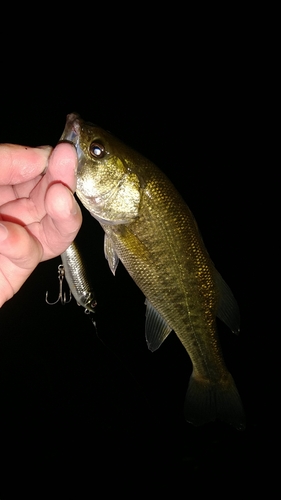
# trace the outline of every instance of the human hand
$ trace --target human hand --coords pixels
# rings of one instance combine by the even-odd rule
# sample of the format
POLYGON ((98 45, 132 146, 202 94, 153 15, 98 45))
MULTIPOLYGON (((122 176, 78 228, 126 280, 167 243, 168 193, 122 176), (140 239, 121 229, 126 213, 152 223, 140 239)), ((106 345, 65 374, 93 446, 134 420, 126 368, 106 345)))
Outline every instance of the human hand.
POLYGON ((81 210, 73 195, 76 187, 76 179, 77 157, 74 147, 67 143, 61 143, 52 151, 52 147, 32 148, 9 144, 0 144, 0 307, 16 293, 35 268, 39 262, 58 256, 71 244, 79 230, 82 222, 81 210))

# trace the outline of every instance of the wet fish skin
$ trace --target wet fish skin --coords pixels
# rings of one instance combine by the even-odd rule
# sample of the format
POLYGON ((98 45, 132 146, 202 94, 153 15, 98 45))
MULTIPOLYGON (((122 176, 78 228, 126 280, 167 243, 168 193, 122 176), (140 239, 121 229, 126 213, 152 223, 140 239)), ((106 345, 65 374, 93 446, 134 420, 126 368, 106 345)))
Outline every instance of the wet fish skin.
POLYGON ((241 400, 232 377, 225 366, 217 334, 216 315, 236 333, 239 329, 239 309, 229 288, 215 268, 204 245, 191 211, 170 181, 156 166, 107 132, 83 120, 75 113, 67 116, 66 126, 61 139, 71 141, 76 147, 78 158, 77 187, 76 193, 83 204, 100 223, 105 231, 105 255, 114 274, 120 259, 129 273, 146 297, 146 336, 148 347, 154 352, 173 329, 190 356, 193 366, 185 401, 185 419, 197 426, 219 418, 241 430, 246 425, 241 400))

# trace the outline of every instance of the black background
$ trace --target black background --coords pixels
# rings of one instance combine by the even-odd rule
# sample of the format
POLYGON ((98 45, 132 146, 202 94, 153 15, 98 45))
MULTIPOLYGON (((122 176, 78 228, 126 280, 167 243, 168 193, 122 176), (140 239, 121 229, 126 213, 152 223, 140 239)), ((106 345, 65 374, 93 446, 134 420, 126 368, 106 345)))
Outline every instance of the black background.
POLYGON ((1 500, 12 497, 16 489, 40 499, 53 487, 60 498, 91 498, 100 486, 122 491, 129 489, 133 498, 141 487, 149 491, 153 484, 159 490, 170 479, 175 490, 181 478, 185 483, 184 495, 206 488, 223 493, 271 483, 274 476, 271 448, 276 446, 278 424, 272 389, 277 376, 272 358, 274 347, 273 329, 264 298, 265 255, 262 251, 264 216, 260 210, 257 189, 263 196, 267 193, 258 180, 265 167, 262 160, 264 116, 260 67, 261 48, 241 25, 227 38, 228 26, 220 34, 211 28, 206 34, 199 21, 197 31, 178 29, 176 39, 166 30, 154 37, 154 26, 143 25, 141 31, 126 33, 123 47, 117 47, 113 36, 108 46, 100 35, 85 39, 65 23, 59 48, 40 45, 40 57, 35 54, 36 41, 44 36, 38 31, 30 39, 30 45, 22 52, 15 51, 4 65, 0 117, 0 141, 31 145, 56 144, 64 127, 66 114, 76 110, 85 119, 104 127, 157 164, 172 180, 195 215, 207 248, 216 266, 232 289, 241 308, 241 334, 237 338, 220 323, 219 330, 226 362, 237 384, 246 411, 247 428, 241 433, 218 421, 196 429, 183 420, 183 403, 191 368, 189 357, 173 333, 155 354, 147 350, 144 335, 144 298, 120 263, 114 278, 103 255, 103 233, 98 223, 83 209, 83 224, 78 238, 98 300, 98 337, 90 320, 76 304, 49 306, 45 303, 45 291, 55 300, 58 291, 57 270, 60 258, 40 264, 16 296, 4 305, 0 312, 0 386, 1 500))

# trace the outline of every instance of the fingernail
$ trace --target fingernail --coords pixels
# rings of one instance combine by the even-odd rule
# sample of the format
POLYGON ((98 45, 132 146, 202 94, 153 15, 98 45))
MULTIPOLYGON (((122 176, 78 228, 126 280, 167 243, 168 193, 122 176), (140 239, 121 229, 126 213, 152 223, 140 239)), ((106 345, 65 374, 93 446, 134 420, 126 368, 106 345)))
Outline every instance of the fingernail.
POLYGON ((70 213, 72 215, 76 215, 79 210, 79 207, 77 202, 73 193, 69 190, 71 196, 71 200, 70 213))
POLYGON ((71 209, 71 213, 72 215, 76 215, 78 213, 79 209, 78 203, 76 201, 74 197, 73 198, 73 204, 71 209))
POLYGON ((47 145, 42 145, 44 146, 39 146, 36 148, 45 151, 47 154, 46 159, 46 163, 44 169, 41 173, 41 175, 45 175, 46 172, 48 168, 48 164, 49 156, 51 155, 53 148, 51 146, 47 145))
POLYGON ((8 231, 6 227, 5 225, 4 227, 4 225, 0 223, 0 241, 4 241, 7 237, 8 235, 8 231))

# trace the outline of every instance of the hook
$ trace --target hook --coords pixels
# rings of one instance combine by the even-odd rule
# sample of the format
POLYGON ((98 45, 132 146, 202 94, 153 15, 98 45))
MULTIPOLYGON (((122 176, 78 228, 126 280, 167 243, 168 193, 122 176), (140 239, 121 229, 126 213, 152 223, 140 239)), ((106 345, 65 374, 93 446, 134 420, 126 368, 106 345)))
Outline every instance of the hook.
POLYGON ((70 302, 72 297, 71 291, 69 289, 69 299, 66 298, 66 292, 63 292, 63 281, 65 277, 65 272, 64 267, 61 263, 58 267, 59 290, 59 294, 57 300, 53 302, 49 302, 48 299, 48 291, 46 291, 45 299, 46 303, 50 305, 54 305, 60 301, 62 305, 64 305, 70 302))

